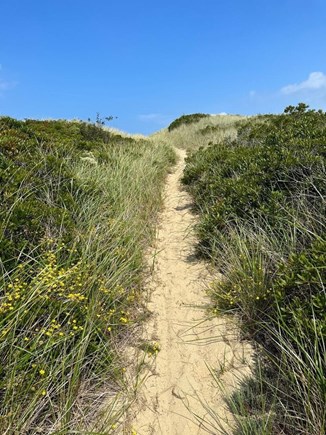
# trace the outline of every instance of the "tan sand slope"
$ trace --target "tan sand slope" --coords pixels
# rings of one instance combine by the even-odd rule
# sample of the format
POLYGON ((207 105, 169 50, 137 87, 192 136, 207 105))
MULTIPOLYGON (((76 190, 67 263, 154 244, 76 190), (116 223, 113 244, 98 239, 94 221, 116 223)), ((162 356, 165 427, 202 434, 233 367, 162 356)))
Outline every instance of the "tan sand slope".
POLYGON ((185 151, 177 150, 180 159, 175 171, 168 176, 165 194, 165 203, 155 249, 154 277, 150 284, 151 298, 149 309, 153 314, 144 331, 144 340, 158 342, 161 350, 157 355, 151 374, 141 388, 135 420, 132 425, 138 435, 156 434, 173 435, 187 435, 207 433, 218 433, 216 423, 208 424, 213 419, 208 410, 210 408, 221 418, 226 419, 230 417, 225 409, 221 393, 210 373, 209 368, 218 371, 227 391, 235 384, 237 377, 235 373, 247 370, 245 359, 250 353, 250 347, 237 341, 235 331, 230 321, 223 318, 208 320, 205 308, 209 301, 205 296, 205 285, 212 279, 204 263, 197 260, 194 255, 195 240, 192 231, 195 218, 190 210, 192 198, 179 186, 184 166, 185 151), (201 423, 201 418, 207 421, 201 423))

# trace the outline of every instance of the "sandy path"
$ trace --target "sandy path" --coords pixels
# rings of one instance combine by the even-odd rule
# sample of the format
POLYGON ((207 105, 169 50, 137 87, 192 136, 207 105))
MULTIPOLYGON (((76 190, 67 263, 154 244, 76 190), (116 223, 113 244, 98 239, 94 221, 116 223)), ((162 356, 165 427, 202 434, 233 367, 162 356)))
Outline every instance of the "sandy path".
MULTIPOLYGON (((191 197, 179 186, 184 166, 185 151, 177 149, 180 159, 175 171, 168 176, 165 194, 165 205, 157 238, 153 280, 150 284, 151 298, 149 309, 153 314, 146 326, 144 336, 145 340, 158 342, 161 349, 157 356, 150 375, 141 389, 136 420, 132 424, 138 435, 156 434, 173 435, 187 435, 207 433, 202 425, 196 420, 195 415, 210 421, 206 405, 211 407, 222 417, 227 417, 220 391, 214 383, 208 367, 219 370, 227 388, 235 381, 234 370, 243 366, 243 345, 235 341, 233 328, 222 318, 207 321, 204 307, 208 302, 205 296, 204 288, 210 278, 204 263, 197 261, 194 256, 194 237, 191 232, 195 219, 190 211, 191 197)), ((209 433, 218 433, 210 425, 209 433)))

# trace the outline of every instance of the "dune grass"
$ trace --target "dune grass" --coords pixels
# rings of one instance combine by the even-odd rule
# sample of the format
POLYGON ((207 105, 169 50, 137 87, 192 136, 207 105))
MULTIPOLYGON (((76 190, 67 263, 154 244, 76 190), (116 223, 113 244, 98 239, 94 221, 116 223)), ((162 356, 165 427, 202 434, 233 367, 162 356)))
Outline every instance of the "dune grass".
POLYGON ((128 404, 131 389, 124 377, 125 366, 124 347, 141 316, 142 286, 145 271, 144 254, 154 234, 156 215, 161 205, 161 189, 168 169, 175 160, 174 152, 168 146, 158 145, 149 140, 128 138, 85 123, 58 121, 30 121, 20 122, 7 118, 0 118, 1 231, 0 236, 1 261, 0 338, 1 369, 0 374, 0 433, 7 434, 55 433, 59 434, 110 433, 119 429, 119 419, 128 404))
POLYGON ((199 117, 195 122, 186 123, 178 122, 176 127, 170 130, 167 128, 153 134, 152 137, 155 140, 161 140, 175 147, 190 150, 196 149, 202 146, 205 147, 211 142, 216 142, 222 140, 235 139, 237 132, 237 124, 247 118, 239 115, 208 115, 199 117))
MULTIPOLYGON (((286 108, 284 115, 266 116, 248 121, 239 126, 237 140, 230 142, 219 142, 192 153, 188 159, 183 180, 194 197, 196 210, 201 214, 197 230, 199 238, 198 252, 211 259, 224 277, 215 282, 210 291, 215 311, 237 315, 244 338, 252 340, 256 347, 256 363, 253 369, 253 377, 241 383, 240 389, 226 400, 235 417, 235 424, 229 429, 235 434, 324 434, 326 429, 325 346, 326 305, 325 278, 325 177, 326 113, 309 110, 305 104, 286 108)), ((216 416, 216 432, 220 431, 223 426, 216 416)))

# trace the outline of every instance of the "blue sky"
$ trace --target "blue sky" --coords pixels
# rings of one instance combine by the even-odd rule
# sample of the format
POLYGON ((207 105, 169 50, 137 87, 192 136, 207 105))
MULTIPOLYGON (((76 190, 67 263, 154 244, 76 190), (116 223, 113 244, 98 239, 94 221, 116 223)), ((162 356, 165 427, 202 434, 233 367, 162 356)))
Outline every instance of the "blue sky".
POLYGON ((286 105, 304 101, 313 107, 326 109, 326 4, 325 0, 174 0, 157 1, 153 0, 98 0, 92 2, 83 0, 0 0, 0 114, 21 118, 95 118, 97 111, 103 116, 113 115, 118 117, 110 125, 131 132, 149 133, 164 127, 180 115, 194 112, 215 113, 221 112, 247 114, 281 112, 286 105))

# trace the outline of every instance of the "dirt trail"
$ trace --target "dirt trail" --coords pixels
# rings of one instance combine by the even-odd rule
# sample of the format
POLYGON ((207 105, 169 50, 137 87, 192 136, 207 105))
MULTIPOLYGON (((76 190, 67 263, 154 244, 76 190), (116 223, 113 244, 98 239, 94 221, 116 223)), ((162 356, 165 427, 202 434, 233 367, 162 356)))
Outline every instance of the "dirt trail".
MULTIPOLYGON (((197 260, 194 255, 195 240, 192 231, 195 218, 191 211, 191 197, 179 186, 184 166, 185 151, 177 149, 180 159, 174 172, 168 176, 165 194, 165 206, 163 211, 155 249, 154 276, 150 284, 151 300, 148 308, 153 314, 146 327, 143 339, 158 342, 160 347, 151 373, 141 389, 136 419, 132 424, 138 435, 158 434, 171 435, 187 435, 207 433, 204 426, 197 420, 203 418, 211 422, 207 407, 211 407, 221 418, 228 418, 221 393, 214 382, 208 367, 218 372, 227 390, 235 383, 235 369, 245 370, 244 356, 248 354, 248 348, 236 340, 233 328, 229 322, 221 317, 209 321, 204 307, 208 302, 204 291, 205 285, 211 278, 204 263, 197 260)), ((208 425, 208 433, 217 433, 219 432, 208 425)))

